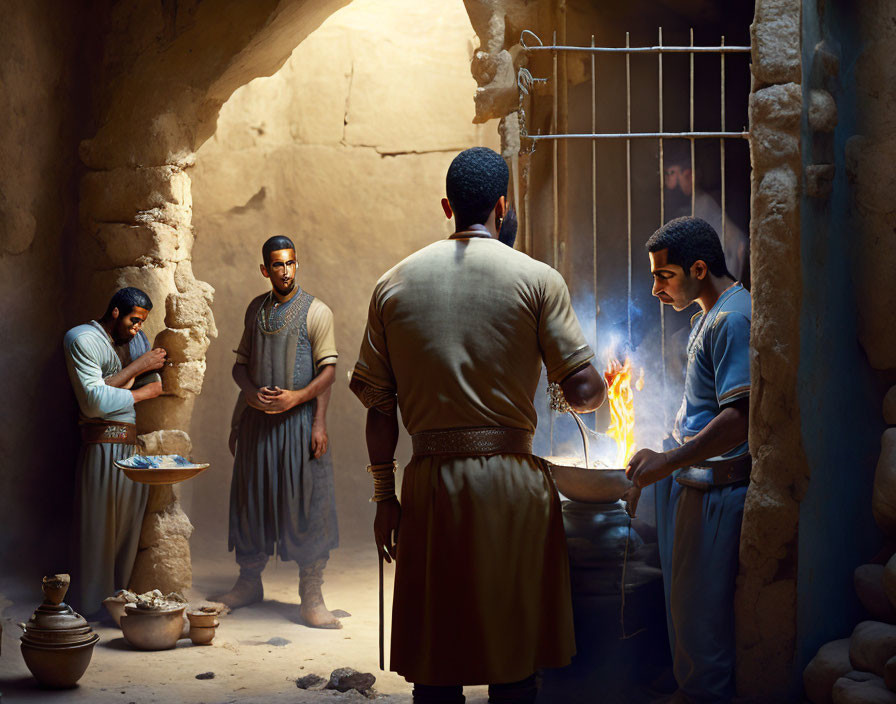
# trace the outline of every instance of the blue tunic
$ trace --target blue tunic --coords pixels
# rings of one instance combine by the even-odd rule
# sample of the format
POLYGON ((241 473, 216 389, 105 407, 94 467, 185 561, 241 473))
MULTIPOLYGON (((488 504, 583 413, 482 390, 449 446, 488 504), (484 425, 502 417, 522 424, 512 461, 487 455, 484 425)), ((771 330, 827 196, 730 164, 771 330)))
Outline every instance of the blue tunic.
MULTIPOLYGON (((672 475, 656 484, 657 528, 666 599, 668 628, 675 677, 680 690, 693 702, 728 702, 735 694, 734 596, 743 508, 747 489, 746 482, 702 490, 680 485, 672 475)), ((750 395, 749 348, 751 309, 750 295, 739 283, 726 290, 705 316, 701 311, 692 320, 684 396, 671 436, 679 444, 688 441, 721 412, 725 405, 750 395)), ((729 459, 745 455, 748 451, 746 442, 714 459, 729 459)))

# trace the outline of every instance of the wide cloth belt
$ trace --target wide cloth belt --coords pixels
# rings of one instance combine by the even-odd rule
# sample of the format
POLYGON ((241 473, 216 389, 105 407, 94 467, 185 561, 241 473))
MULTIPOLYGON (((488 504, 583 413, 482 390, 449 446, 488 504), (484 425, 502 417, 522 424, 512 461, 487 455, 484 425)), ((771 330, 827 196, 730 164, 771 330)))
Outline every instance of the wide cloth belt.
POLYGON ((526 430, 494 426, 490 427, 452 429, 421 432, 411 436, 414 457, 435 456, 488 456, 502 454, 532 454, 533 433, 526 430))
POLYGON ((136 444, 137 440, 136 428, 135 424, 106 421, 89 421, 80 423, 82 441, 88 444, 107 443, 136 444))
POLYGON ((743 456, 731 459, 712 462, 705 462, 701 465, 683 468, 676 477, 676 481, 683 486, 704 490, 714 487, 725 486, 749 480, 752 464, 752 457, 748 454, 743 456))

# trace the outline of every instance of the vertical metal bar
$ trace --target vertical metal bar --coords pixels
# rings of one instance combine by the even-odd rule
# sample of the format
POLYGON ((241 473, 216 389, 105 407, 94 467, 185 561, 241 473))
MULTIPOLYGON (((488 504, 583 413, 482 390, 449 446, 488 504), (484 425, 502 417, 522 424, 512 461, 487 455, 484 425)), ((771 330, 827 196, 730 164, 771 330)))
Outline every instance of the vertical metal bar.
MULTIPOLYGON (((720 164, 721 186, 721 240, 724 252, 726 243, 726 221, 727 217, 726 208, 726 188, 725 177, 726 173, 725 164, 725 139, 720 137, 720 164)), ((725 54, 723 51, 720 55, 720 69, 721 77, 720 81, 721 105, 721 131, 725 132, 725 54)), ((723 34, 720 46, 725 46, 725 38, 723 34)))
MULTIPOLYGON (((631 174, 631 140, 626 138, 626 188, 627 210, 627 327, 629 348, 631 347, 632 337, 632 317, 631 313, 632 305, 632 197, 631 174)), ((630 54, 626 53, 626 132, 631 134, 631 95, 630 54)), ((626 31, 626 48, 630 47, 630 34, 626 31)))
MULTIPOLYGON (((599 307, 597 281, 598 283, 597 233, 597 141, 592 139, 591 143, 592 159, 592 248, 594 311, 594 345, 593 349, 596 353, 598 349, 598 325, 599 307)), ((596 135, 596 54, 592 53, 590 58, 591 62, 591 133, 596 135)), ((595 432, 597 430, 597 411, 593 415, 595 432)), ((591 47, 595 47, 595 36, 591 35, 591 47)))
MULTIPOLYGON (((553 221, 552 244, 552 258, 554 269, 559 268, 559 195, 558 172, 558 160, 559 140, 553 140, 552 175, 553 221)), ((552 133, 557 135, 557 129, 559 109, 558 102, 559 95, 558 82, 558 54, 555 49, 552 53, 553 58, 552 81, 552 133)), ((554 30, 553 37, 553 46, 557 46, 557 34, 554 30)))
MULTIPOLYGON (((664 423, 664 428, 668 427, 667 410, 666 406, 667 386, 665 315, 665 305, 659 300, 660 315, 661 361, 662 404, 664 423)), ((665 184, 663 139, 659 138, 659 172, 660 228, 665 224, 665 213, 664 200, 665 184)), ((661 50, 657 55, 658 59, 658 123, 660 134, 664 131, 663 71, 663 54, 661 50)), ((662 26, 658 28, 658 45, 661 49, 663 43, 662 26)))
MULTIPOLYGON (((691 217, 695 216, 696 180, 695 149, 695 143, 694 138, 690 138, 691 186, 691 217)), ((694 111, 694 80, 695 76, 694 63, 694 52, 690 52, 690 76, 689 85, 690 131, 695 132, 694 111)), ((690 46, 694 48, 694 31, 692 27, 690 30, 690 46)))
POLYGON ((527 177, 526 190, 523 199, 524 223, 524 242, 525 252, 529 255, 534 257, 535 255, 532 245, 531 236, 531 230, 529 204, 529 194, 528 171, 528 166, 526 170, 527 177))

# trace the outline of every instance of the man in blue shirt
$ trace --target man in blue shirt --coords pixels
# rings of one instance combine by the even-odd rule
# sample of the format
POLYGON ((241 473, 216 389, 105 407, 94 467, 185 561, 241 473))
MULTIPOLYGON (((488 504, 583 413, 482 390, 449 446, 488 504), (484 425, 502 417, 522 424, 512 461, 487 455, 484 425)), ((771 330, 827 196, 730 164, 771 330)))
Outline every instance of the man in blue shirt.
POLYGON ((681 311, 696 302, 701 308, 691 321, 684 395, 666 452, 642 449, 633 456, 625 472, 638 490, 656 482, 656 515, 674 673, 679 688, 672 702, 729 702, 734 695, 735 646, 734 631, 734 596, 743 509, 751 464, 747 443, 750 383, 749 352, 751 295, 729 274, 718 235, 706 221, 685 216, 668 222, 646 242, 654 281, 653 296, 681 311))

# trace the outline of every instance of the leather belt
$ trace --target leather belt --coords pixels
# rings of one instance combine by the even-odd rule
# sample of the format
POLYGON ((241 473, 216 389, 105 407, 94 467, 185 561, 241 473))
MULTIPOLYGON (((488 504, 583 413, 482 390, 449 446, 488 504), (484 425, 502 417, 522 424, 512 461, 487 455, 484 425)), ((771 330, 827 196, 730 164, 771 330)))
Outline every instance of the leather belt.
POLYGON ((134 424, 106 421, 98 421, 92 420, 80 423, 82 441, 87 444, 108 443, 117 443, 135 445, 137 441, 136 425, 134 424))
POLYGON ((501 454, 532 454, 533 433, 520 429, 493 426, 490 427, 450 429, 424 432, 412 435, 413 454, 417 457, 430 456, 487 456, 501 454))
POLYGON ((752 464, 752 457, 748 454, 734 459, 711 462, 706 462, 701 465, 684 468, 676 475, 676 481, 683 486, 704 490, 714 487, 725 486, 749 480, 752 464))

